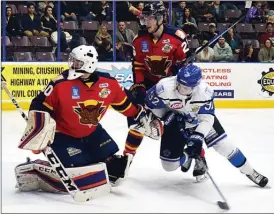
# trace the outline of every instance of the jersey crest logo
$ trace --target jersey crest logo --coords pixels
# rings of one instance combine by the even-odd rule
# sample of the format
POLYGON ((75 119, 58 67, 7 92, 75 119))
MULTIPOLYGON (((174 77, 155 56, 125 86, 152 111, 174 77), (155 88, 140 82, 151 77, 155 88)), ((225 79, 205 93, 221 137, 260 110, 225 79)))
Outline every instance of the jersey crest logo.
POLYGON ((111 93, 110 89, 106 88, 104 88, 99 92, 99 96, 102 98, 107 98, 107 96, 111 93))
POLYGON ((169 53, 172 49, 173 46, 170 44, 168 43, 164 45, 162 49, 163 52, 165 53, 169 53))
POLYGON ((83 102, 77 102, 78 106, 74 106, 74 112, 79 115, 79 120, 80 124, 84 125, 88 125, 89 127, 96 126, 97 126, 101 117, 101 114, 106 110, 106 106, 103 106, 103 102, 102 102, 95 100, 87 100, 83 102))
POLYGON ((168 71, 171 65, 172 65, 172 61, 167 59, 169 58, 166 56, 146 56, 145 60, 145 64, 148 66, 149 70, 152 75, 160 77, 164 77, 167 76, 168 71))

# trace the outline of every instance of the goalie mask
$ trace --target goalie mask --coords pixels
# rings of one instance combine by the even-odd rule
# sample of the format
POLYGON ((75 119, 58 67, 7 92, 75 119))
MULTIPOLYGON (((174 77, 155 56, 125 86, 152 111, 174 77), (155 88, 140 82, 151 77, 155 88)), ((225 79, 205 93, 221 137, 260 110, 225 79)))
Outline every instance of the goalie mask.
POLYGON ((98 54, 94 46, 81 45, 73 49, 69 56, 69 62, 68 60, 69 66, 69 72, 68 79, 71 80, 78 78, 85 74, 90 73, 90 74, 94 72, 96 70, 98 62, 98 54))

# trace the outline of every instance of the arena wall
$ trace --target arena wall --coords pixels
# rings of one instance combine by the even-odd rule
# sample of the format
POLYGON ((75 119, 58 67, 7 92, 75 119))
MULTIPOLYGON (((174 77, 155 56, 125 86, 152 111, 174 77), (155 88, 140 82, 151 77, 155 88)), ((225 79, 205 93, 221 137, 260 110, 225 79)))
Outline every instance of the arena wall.
MULTIPOLYGON (((197 63, 203 70, 203 78, 215 89, 215 103, 217 108, 274 108, 274 67, 273 63, 197 63)), ((53 78, 68 68, 67 63, 33 62, 7 62, 2 64, 2 72, 7 81, 7 86, 13 95, 19 102, 20 106, 24 109, 28 109, 32 98, 38 94, 48 83, 53 78)), ((108 63, 99 63, 99 71, 108 72, 116 78, 123 86, 127 88, 131 86, 133 80, 131 63, 123 63, 112 62, 108 63)), ((14 106, 4 91, 2 89, 2 110, 15 110, 14 106)))

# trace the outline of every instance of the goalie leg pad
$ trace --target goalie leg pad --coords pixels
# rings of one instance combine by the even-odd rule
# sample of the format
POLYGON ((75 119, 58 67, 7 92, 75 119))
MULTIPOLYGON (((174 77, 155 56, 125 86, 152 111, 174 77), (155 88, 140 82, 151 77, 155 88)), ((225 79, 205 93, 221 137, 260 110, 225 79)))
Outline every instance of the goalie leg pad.
MULTIPOLYGON (((56 172, 52 168, 47 161, 36 160, 34 161, 29 161, 25 163, 18 165, 15 169, 15 173, 17 182, 17 186, 20 191, 35 191, 42 190, 47 192, 56 193, 67 193, 65 188, 59 178, 56 172)), ((105 163, 99 163, 88 166, 73 168, 66 168, 67 173, 72 179, 75 183, 81 192, 85 193, 85 198, 95 198, 101 196, 106 195, 110 193, 111 188, 105 163)))
POLYGON ((52 169, 47 161, 43 161, 38 159, 39 160, 32 161, 28 161, 19 165, 15 167, 15 174, 17 182, 17 186, 19 190, 24 192, 26 191, 30 191, 43 190, 47 192, 57 193, 58 192, 66 192, 65 188, 60 181, 59 178, 54 170, 52 169))
POLYGON ((22 149, 31 150, 43 150, 45 147, 53 142, 56 128, 56 122, 51 117, 49 113, 48 112, 38 111, 34 111, 34 110, 29 112, 27 126, 24 132, 23 136, 20 141, 18 147, 22 149))

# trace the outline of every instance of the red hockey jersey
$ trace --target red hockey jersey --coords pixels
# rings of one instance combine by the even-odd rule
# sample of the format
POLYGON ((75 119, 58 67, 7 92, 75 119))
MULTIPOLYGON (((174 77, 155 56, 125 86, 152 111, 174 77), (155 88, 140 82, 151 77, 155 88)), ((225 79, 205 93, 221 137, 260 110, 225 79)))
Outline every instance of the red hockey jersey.
POLYGON ((31 103, 30 110, 40 110, 49 112, 56 122, 58 131, 76 138, 84 137, 89 135, 94 131, 110 105, 116 110, 127 116, 134 117, 138 112, 137 108, 129 101, 126 94, 117 81, 117 80, 106 73, 94 72, 91 76, 90 80, 84 83, 81 79, 67 80, 68 70, 50 82, 46 89, 37 96, 31 103))
POLYGON ((137 84, 143 83, 147 88, 152 86, 156 84, 161 78, 166 77, 172 75, 172 66, 178 62, 182 62, 186 58, 186 54, 189 50, 186 34, 181 30, 172 26, 166 25, 163 32, 161 36, 157 41, 153 41, 153 39, 149 33, 145 32, 140 32, 138 36, 134 39, 133 44, 135 51, 134 56, 133 67, 134 83, 137 84))

